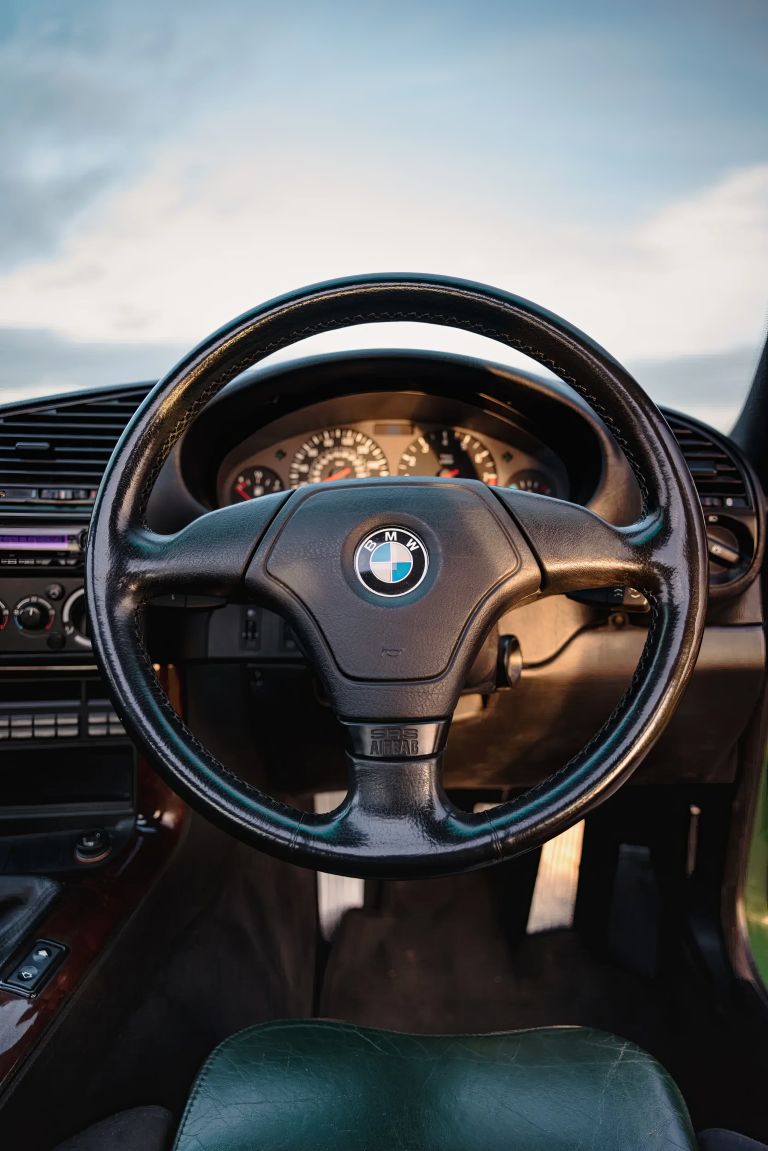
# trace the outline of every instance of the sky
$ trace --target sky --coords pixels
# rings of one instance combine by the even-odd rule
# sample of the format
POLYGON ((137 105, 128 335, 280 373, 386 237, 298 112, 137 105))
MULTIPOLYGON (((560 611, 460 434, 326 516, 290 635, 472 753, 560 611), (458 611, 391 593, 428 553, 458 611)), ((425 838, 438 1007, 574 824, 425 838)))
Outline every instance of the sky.
MULTIPOLYGON (((280 292, 339 275, 376 271, 429 271, 485 281, 535 300, 584 329, 626 364, 656 399, 727 427, 738 413, 765 336, 768 317, 768 8, 764 0, 645 0, 515 0, 262 3, 258 0, 173 3, 161 0, 2 0, 0 27, 0 399, 160 375, 186 350, 227 319, 280 292)), ((377 344, 449 347, 519 363, 506 349, 459 333, 388 326, 326 337, 305 350, 377 344)))

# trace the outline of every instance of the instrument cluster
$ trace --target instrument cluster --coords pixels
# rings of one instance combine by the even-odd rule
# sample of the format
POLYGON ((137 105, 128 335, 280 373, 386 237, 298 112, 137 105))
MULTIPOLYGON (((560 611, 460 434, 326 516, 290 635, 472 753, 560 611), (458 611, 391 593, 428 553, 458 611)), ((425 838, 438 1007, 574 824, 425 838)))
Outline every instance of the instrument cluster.
POLYGON ((219 503, 228 504, 256 498, 265 494, 315 483, 358 478, 405 476, 456 477, 478 479, 492 486, 501 485, 563 498, 568 496, 567 476, 558 459, 546 449, 538 455, 490 435, 460 426, 418 423, 410 419, 384 419, 332 425, 265 446, 256 453, 237 460, 234 452, 224 463, 219 476, 219 503))

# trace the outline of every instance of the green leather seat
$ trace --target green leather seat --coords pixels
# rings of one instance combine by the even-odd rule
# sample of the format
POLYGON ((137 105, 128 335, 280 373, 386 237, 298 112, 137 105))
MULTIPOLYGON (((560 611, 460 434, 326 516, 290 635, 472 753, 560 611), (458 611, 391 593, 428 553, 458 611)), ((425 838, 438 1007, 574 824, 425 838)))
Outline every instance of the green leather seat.
POLYGON ((414 1036, 321 1021, 271 1023, 249 1029, 226 1040, 212 1054, 197 1077, 175 1144, 176 1151, 566 1151, 684 1151, 697 1147, 684 1102, 670 1077, 653 1058, 629 1042, 599 1031, 577 1028, 551 1028, 478 1036, 414 1036))

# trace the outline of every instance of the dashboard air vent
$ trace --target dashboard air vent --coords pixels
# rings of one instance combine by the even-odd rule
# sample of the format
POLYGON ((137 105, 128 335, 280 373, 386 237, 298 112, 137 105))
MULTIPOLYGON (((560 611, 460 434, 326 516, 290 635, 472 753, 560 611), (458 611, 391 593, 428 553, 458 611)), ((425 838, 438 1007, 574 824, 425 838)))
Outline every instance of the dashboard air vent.
POLYGON ((747 508, 751 506, 747 485, 742 468, 728 449, 725 442, 696 421, 686 419, 666 412, 666 419, 681 448, 692 475, 704 508, 747 508))
POLYGON ((0 505, 40 503, 88 504, 92 502, 110 456, 127 423, 152 386, 150 383, 92 393, 86 398, 63 398, 35 405, 13 407, 0 412, 0 505))

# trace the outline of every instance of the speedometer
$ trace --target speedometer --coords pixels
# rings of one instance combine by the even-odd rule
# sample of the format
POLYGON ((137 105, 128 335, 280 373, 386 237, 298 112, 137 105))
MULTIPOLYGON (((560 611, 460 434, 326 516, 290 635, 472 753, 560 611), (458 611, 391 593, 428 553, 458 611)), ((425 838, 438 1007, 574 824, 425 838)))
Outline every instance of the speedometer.
POLYGON ((461 477, 479 479, 490 485, 498 484, 498 472, 490 449, 471 433, 452 428, 441 428, 425 432, 410 444, 402 454, 398 468, 398 473, 405 476, 424 475, 450 478, 461 477))
POLYGON ((351 428, 335 427, 314 434, 298 448, 290 467, 288 480, 293 488, 309 483, 326 482, 351 478, 363 478, 375 476, 387 476, 389 472, 387 461, 382 449, 373 439, 362 432, 351 428))

